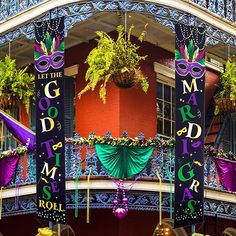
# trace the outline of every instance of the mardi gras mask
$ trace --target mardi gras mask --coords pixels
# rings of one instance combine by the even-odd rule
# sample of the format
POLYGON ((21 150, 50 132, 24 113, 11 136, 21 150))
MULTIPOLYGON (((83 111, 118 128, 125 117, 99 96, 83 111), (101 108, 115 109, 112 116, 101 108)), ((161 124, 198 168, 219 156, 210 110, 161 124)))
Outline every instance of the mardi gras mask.
POLYGON ((53 69, 57 69, 61 68, 64 64, 64 41, 61 41, 60 35, 59 34, 56 38, 52 38, 49 33, 50 32, 46 32, 46 36, 45 43, 41 40, 40 43, 35 43, 34 48, 35 46, 34 60, 35 58, 35 69, 39 72, 43 73, 47 71, 52 67, 53 69))
POLYGON ((197 78, 201 78, 205 72, 205 66, 204 66, 199 63, 195 61, 193 62, 189 62, 184 59, 180 59, 182 60, 176 60, 175 65, 177 73, 182 76, 185 76, 190 73, 192 77, 197 78))
POLYGON ((35 59, 35 66, 36 70, 42 73, 43 73, 49 70, 50 67, 57 69, 61 68, 64 64, 64 52, 56 52, 50 55, 44 55, 40 56, 36 61, 35 59))
POLYGON ((179 44, 179 49, 175 49, 175 62, 176 72, 181 76, 185 76, 189 74, 193 77, 196 78, 200 78, 204 75, 205 71, 205 49, 201 49, 201 50, 197 47, 195 46, 193 40, 190 40, 189 44, 187 45, 182 45, 182 43, 179 44))

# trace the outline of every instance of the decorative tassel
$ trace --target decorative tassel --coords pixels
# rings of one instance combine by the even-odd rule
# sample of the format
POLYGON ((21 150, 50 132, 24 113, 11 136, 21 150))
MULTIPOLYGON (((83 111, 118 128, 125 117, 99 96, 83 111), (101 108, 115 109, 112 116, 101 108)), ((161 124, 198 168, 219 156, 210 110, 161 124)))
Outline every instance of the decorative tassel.
POLYGON ((160 184, 159 199, 159 224, 161 227, 162 223, 162 181, 160 176, 158 172, 158 169, 156 172, 156 175, 159 180, 160 184))
POLYGON ((79 162, 78 170, 77 171, 75 181, 75 213, 74 211, 75 215, 75 218, 78 218, 78 184, 79 178, 82 172, 82 162, 79 162))
POLYGON ((173 219, 173 197, 172 184, 173 186, 172 178, 171 167, 173 150, 171 150, 170 155, 170 159, 171 157, 169 168, 167 165, 166 172, 169 179, 170 187, 170 219, 173 219))
POLYGON ((173 199, 172 186, 172 181, 171 172, 170 175, 170 219, 173 219, 173 202, 172 197, 173 199))
POLYGON ((75 213, 75 218, 78 218, 78 185, 79 175, 77 172, 75 180, 75 210, 74 215, 75 213))
POLYGON ((2 218, 2 197, 3 187, 1 187, 0 192, 0 221, 2 218))
POLYGON ((170 219, 173 219, 173 197, 172 184, 173 186, 172 182, 173 184, 172 179, 171 166, 173 154, 173 149, 171 149, 171 153, 170 158, 171 158, 170 163, 169 175, 170 187, 170 219))
POLYGON ((62 225, 58 224, 58 236, 61 236, 61 226, 62 225))
POLYGON ((15 209, 18 210, 19 208, 19 186, 18 182, 15 186, 15 209))
POLYGON ((90 176, 92 171, 92 167, 90 167, 90 168, 87 181, 88 186, 87 193, 87 212, 86 219, 86 223, 90 223, 89 209, 90 207, 90 176))

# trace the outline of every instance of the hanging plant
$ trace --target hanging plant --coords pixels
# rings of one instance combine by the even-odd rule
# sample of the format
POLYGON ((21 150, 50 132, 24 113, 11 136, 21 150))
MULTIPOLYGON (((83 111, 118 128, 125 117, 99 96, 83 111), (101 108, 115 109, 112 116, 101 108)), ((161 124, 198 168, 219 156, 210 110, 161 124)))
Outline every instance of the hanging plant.
MULTIPOLYGON (((124 27, 120 24, 117 28, 118 37, 115 42, 106 32, 100 31, 96 32, 99 38, 97 39, 98 45, 89 54, 85 62, 89 64, 89 67, 86 73, 85 80, 89 82, 86 86, 78 95, 79 99, 81 95, 90 90, 94 90, 98 83, 102 82, 101 83, 99 91, 99 95, 104 104, 106 101, 106 88, 107 82, 112 81, 120 88, 128 88, 133 86, 136 84, 140 84, 143 91, 146 93, 148 89, 149 85, 147 78, 143 74, 140 68, 139 63, 141 60, 145 60, 146 56, 139 56, 137 51, 140 47, 131 42, 131 33, 134 28, 133 24, 129 29, 127 35, 124 31, 124 27)), ((139 36, 139 41, 142 42, 144 38, 146 32, 144 29, 139 36)))
POLYGON ((0 87, 0 107, 1 109, 5 109, 18 106, 20 102, 24 103, 27 110, 28 112, 29 108, 30 98, 33 96, 34 92, 34 76, 30 75, 26 72, 27 68, 26 66, 24 69, 18 69, 16 66, 15 60, 12 59, 8 56, 6 56, 4 60, 0 60, 0 82, 1 80, 0 87))
POLYGON ((220 91, 215 97, 215 115, 219 114, 220 113, 231 113, 236 112, 236 62, 232 62, 231 60, 227 60, 226 65, 225 72, 221 75, 220 86, 221 90, 220 91))

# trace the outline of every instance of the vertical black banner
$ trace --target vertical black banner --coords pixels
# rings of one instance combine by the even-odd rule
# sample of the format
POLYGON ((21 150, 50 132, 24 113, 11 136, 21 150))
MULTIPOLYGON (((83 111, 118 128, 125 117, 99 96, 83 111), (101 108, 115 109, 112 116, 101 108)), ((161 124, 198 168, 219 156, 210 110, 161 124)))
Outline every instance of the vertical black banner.
POLYGON ((66 204, 65 203, 65 149, 64 145, 65 141, 64 132, 64 90, 63 86, 64 72, 64 17, 51 20, 35 23, 35 45, 34 60, 36 84, 36 138, 37 190, 37 216, 42 219, 59 223, 65 223, 66 204))
POLYGON ((205 91, 205 28, 193 27, 177 24, 175 28, 176 37, 175 38, 175 70, 176 92, 176 121, 175 168, 175 228, 187 225, 195 224, 203 221, 203 208, 204 186, 204 178, 203 174, 204 168, 204 133, 205 126, 204 121, 205 117, 204 110, 205 101, 204 97, 205 91))

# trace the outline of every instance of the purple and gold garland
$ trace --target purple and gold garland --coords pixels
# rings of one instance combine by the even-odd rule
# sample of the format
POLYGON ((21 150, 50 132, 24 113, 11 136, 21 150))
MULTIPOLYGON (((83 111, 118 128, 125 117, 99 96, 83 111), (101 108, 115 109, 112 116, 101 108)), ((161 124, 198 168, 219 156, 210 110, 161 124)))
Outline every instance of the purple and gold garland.
MULTIPOLYGON (((116 145, 140 146, 151 146, 167 148, 169 147, 173 148, 175 143, 173 139, 163 139, 157 136, 157 137, 145 139, 141 139, 137 137, 133 138, 127 137, 117 138, 98 136, 94 135, 87 138, 82 137, 78 138, 66 138, 65 141, 67 144, 71 144, 80 145, 86 144, 91 146, 95 144, 107 144, 115 146, 116 145)), ((223 150, 218 148, 209 147, 205 147, 205 156, 209 156, 217 158, 222 158, 224 159, 236 161, 236 154, 235 154, 231 152, 223 152, 223 150)), ((30 153, 29 149, 25 146, 19 145, 19 146, 13 149, 4 151, 0 154, 0 159, 3 158, 7 157, 12 156, 22 155, 26 153, 30 153)))
POLYGON ((205 147, 205 156, 214 157, 216 158, 220 158, 228 160, 236 161, 236 154, 235 154, 231 152, 224 152, 222 149, 218 148, 209 147, 205 147))

